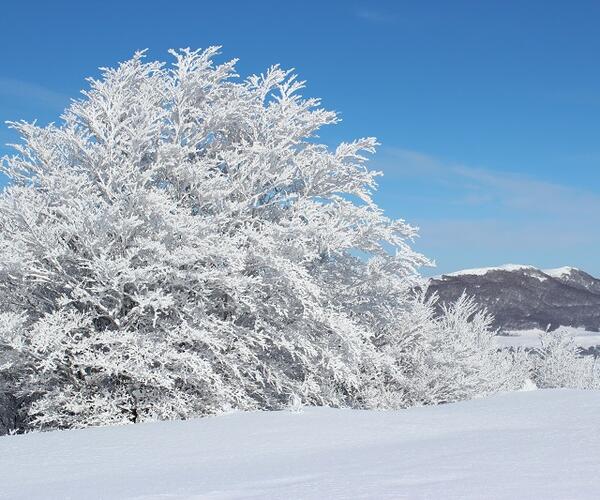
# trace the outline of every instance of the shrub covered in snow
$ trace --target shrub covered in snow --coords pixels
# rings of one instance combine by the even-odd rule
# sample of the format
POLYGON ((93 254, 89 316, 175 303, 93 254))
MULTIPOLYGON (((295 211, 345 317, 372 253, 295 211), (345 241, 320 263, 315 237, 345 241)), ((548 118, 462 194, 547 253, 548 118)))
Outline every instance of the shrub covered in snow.
POLYGON ((386 338, 379 352, 379 365, 384 374, 381 390, 386 399, 379 406, 400 407, 416 405, 445 403, 482 396, 496 392, 519 389, 528 377, 528 361, 523 351, 499 350, 494 338, 496 332, 491 327, 493 318, 478 306, 473 299, 464 294, 454 303, 442 305, 441 314, 434 314, 437 297, 433 296, 426 300, 421 299, 403 314, 399 323, 399 330, 386 338))
POLYGON ((233 61, 215 65, 216 47, 203 51, 175 51, 173 65, 145 61, 142 53, 101 75, 65 112, 59 125, 11 124, 23 137, 14 156, 3 159, 3 170, 12 181, 0 197, 0 370, 5 390, 21 401, 24 427, 59 428, 189 417, 236 408, 280 408, 290 404, 398 407, 451 401, 509 388, 520 376, 513 359, 492 348, 489 319, 464 297, 440 318, 434 317, 432 303, 413 294, 420 281, 417 269, 428 261, 409 246, 416 228, 385 216, 371 198, 377 173, 365 168, 365 153, 372 153, 377 143, 372 137, 341 144, 333 151, 315 140, 320 127, 338 122, 335 113, 321 109, 318 100, 301 98, 302 81, 276 66, 259 76, 237 80, 233 61))
POLYGON ((600 365, 595 356, 580 356, 580 349, 575 343, 573 338, 564 334, 560 328, 551 332, 547 331, 540 335, 541 347, 535 350, 531 357, 532 369, 532 378, 538 388, 600 389, 600 365))

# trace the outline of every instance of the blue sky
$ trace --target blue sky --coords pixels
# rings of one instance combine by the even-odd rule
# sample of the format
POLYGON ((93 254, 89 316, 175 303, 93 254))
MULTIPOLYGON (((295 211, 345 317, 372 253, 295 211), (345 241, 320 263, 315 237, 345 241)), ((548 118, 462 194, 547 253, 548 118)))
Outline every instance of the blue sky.
MULTIPOLYGON (((416 247, 437 261, 435 273, 512 262, 548 267, 574 265, 600 276, 600 140, 600 2, 519 1, 421 2, 384 1, 222 2, 182 1, 59 1, 5 2, 0 29, 0 120, 37 118, 41 123, 57 120, 62 109, 85 86, 84 77, 98 74, 97 66, 110 66, 129 57, 136 49, 148 48, 150 58, 166 59, 168 47, 223 45, 223 58, 240 58, 238 69, 241 75, 264 71, 272 62, 294 68, 309 84, 304 94, 322 98, 325 107, 341 112, 342 124, 323 131, 322 138, 328 143, 375 134, 383 145, 371 164, 385 173, 376 199, 391 216, 405 218, 422 229, 416 247)), ((14 141, 14 136, 2 125, 0 143, 14 141)))

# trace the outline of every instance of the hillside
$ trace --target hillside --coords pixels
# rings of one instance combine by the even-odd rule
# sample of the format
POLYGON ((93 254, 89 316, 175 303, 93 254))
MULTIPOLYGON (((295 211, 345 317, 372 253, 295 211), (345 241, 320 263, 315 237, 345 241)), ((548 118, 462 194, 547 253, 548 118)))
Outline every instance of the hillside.
POLYGON ((600 331, 600 280, 578 269, 567 267, 557 269, 541 270, 531 266, 507 265, 499 267, 466 270, 444 275, 430 280, 429 293, 438 293, 441 303, 455 301, 464 291, 474 297, 477 302, 488 309, 495 317, 495 327, 503 331, 518 330, 555 328, 562 326, 579 327, 589 331, 600 331))
POLYGON ((308 408, 301 412, 269 412, 239 413, 182 422, 169 422, 1 437, 0 442, 1 499, 186 499, 194 498, 215 499, 253 498, 268 499, 376 498, 443 499, 597 498, 597 468, 600 461, 600 435, 597 431, 597 416, 600 412, 600 391, 540 390, 499 395, 494 397, 441 406, 415 408, 399 411, 366 411, 308 408))

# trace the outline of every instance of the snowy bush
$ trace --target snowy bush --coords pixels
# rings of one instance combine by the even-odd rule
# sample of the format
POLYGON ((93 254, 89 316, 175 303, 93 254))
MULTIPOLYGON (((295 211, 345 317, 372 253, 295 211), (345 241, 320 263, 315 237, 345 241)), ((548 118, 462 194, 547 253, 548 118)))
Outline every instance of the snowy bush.
POLYGON ((365 153, 372 153, 377 143, 372 137, 341 144, 333 151, 315 141, 320 127, 338 122, 335 113, 321 109, 318 100, 301 98, 302 81, 275 65, 262 75, 237 80, 233 62, 215 65, 216 47, 203 51, 175 51, 173 65, 145 61, 142 52, 114 69, 106 69, 65 112, 59 125, 11 124, 23 137, 14 156, 3 159, 3 170, 12 181, 0 197, 0 341, 1 371, 7 390, 24 402, 25 425, 34 428, 61 428, 187 417, 238 408, 285 408, 292 400, 302 404, 349 406, 403 406, 450 401, 492 391, 511 385, 510 360, 490 349, 488 323, 465 298, 449 308, 441 319, 432 317, 432 304, 412 294, 421 281, 416 270, 428 261, 409 246, 417 230, 401 220, 388 219, 371 199, 377 173, 365 168, 365 153))
POLYGON ((380 367, 386 367, 382 392, 386 398, 381 406, 400 407, 416 405, 445 403, 487 395, 495 392, 520 389, 528 377, 527 360, 521 351, 512 352, 499 350, 494 338, 496 332, 490 327, 493 319, 485 310, 480 309, 473 299, 464 294, 455 302, 441 305, 441 314, 434 314, 437 299, 435 295, 426 300, 421 298, 415 303, 415 307, 406 311, 399 325, 399 331, 389 337, 380 350, 380 367))
POLYGON ((541 347, 535 351, 531 357, 532 367, 532 377, 538 388, 600 389, 600 366, 594 356, 581 356, 579 347, 575 343, 573 338, 566 335, 559 329, 552 332, 548 331, 540 335, 541 347))

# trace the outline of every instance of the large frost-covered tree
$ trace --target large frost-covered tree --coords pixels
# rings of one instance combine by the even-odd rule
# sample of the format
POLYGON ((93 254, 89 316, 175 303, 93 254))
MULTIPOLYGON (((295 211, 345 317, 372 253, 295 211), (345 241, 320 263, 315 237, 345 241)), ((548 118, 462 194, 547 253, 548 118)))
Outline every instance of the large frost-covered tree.
POLYGON ((409 246, 417 231, 403 221, 388 219, 371 199, 377 174, 365 168, 365 153, 372 153, 377 145, 372 137, 341 144, 333 151, 316 141, 318 128, 337 122, 336 114, 322 109, 318 100, 300 97, 303 82, 275 65, 262 75, 238 80, 233 62, 214 64, 217 47, 201 51, 173 51, 173 65, 145 61, 143 52, 89 82, 91 87, 66 110, 59 125, 11 124, 22 136, 15 155, 4 159, 3 170, 11 180, 0 199, 0 330, 2 382, 22 401, 27 426, 53 428, 185 417, 236 408, 277 408, 299 399, 304 403, 361 406, 395 406, 431 401, 415 399, 412 379, 428 365, 431 342, 427 332, 442 326, 431 317, 431 306, 412 294, 419 280, 417 269, 428 261, 409 246), (430 330, 415 331, 419 318, 430 330))

